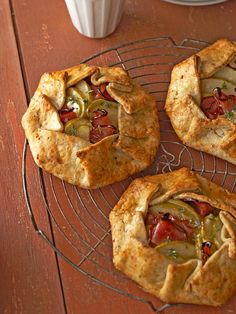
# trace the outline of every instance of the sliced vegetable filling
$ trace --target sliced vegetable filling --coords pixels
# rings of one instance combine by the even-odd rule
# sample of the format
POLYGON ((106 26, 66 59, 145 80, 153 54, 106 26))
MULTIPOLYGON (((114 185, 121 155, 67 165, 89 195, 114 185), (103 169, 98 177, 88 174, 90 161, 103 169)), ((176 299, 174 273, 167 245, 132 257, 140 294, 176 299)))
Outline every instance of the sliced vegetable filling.
POLYGON ((200 258, 204 264, 210 256, 220 247, 222 243, 220 234, 222 227, 222 223, 219 217, 219 210, 211 206, 210 204, 192 199, 180 200, 171 199, 167 201, 159 204, 150 206, 146 217, 145 222, 148 237, 149 245, 157 250, 168 258, 177 263, 181 263, 186 261, 191 258, 200 258))
POLYGON ((204 113, 208 118, 212 120, 215 119, 220 115, 224 115, 228 118, 229 118, 233 115, 236 108, 236 96, 232 95, 228 95, 224 94, 221 90, 222 89, 218 87, 216 88, 215 88, 213 92, 213 96, 204 97, 202 100, 201 104, 201 108, 204 113))
POLYGON ((106 90, 107 83, 104 83, 99 86, 93 86, 89 78, 84 79, 79 82, 74 86, 68 88, 66 92, 66 101, 63 107, 59 112, 59 114, 61 121, 65 126, 65 133, 69 135, 80 137, 94 144, 100 141, 106 137, 118 133, 118 110, 119 104, 110 96, 106 90))
POLYGON ((230 120, 235 120, 236 108, 236 70, 229 65, 224 67, 219 70, 210 78, 202 79, 201 82, 202 100, 200 106, 205 115, 210 119, 213 120, 217 118, 221 115, 223 115, 230 120))

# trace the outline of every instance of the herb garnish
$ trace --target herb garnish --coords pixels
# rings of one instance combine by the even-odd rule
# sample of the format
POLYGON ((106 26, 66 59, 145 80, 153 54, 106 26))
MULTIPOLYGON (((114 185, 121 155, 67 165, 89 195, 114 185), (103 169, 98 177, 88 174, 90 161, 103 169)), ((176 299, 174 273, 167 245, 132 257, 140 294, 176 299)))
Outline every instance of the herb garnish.
POLYGON ((67 103, 71 102, 69 103, 73 104, 76 103, 77 105, 77 101, 73 98, 70 96, 67 98, 67 103))
POLYGON ((221 225, 217 225, 216 224, 215 229, 217 232, 221 230, 222 228, 222 226, 221 225))
POLYGON ((208 217, 209 220, 214 220, 215 218, 213 214, 209 214, 208 217))
POLYGON ((228 89, 228 87, 225 81, 223 81, 221 88, 224 89, 228 89))
POLYGON ((182 207, 180 208, 179 209, 180 216, 183 220, 184 216, 184 215, 186 211, 184 207, 182 207))
POLYGON ((77 135, 77 130, 74 126, 73 124, 70 130, 69 135, 77 136, 78 134, 77 135))
POLYGON ((106 101, 104 102, 104 106, 108 107, 106 108, 111 108, 112 106, 112 104, 110 102, 106 101))
POLYGON ((230 111, 226 111, 224 114, 225 118, 229 119, 227 120, 232 120, 234 118, 236 111, 236 106, 234 106, 234 108, 230 111))
POLYGON ((177 251, 173 248, 169 248, 168 251, 167 255, 172 258, 175 259, 177 259, 178 255, 177 251))

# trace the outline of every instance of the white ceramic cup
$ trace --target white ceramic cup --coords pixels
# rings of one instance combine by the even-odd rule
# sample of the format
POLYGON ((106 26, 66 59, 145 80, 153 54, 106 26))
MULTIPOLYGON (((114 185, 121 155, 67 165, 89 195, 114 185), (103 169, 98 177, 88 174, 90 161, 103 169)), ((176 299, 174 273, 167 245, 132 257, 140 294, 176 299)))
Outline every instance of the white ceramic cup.
POLYGON ((93 38, 102 38, 107 36, 113 32, 119 24, 123 11, 125 0, 65 0, 72 22, 76 29, 82 34, 88 37, 93 38))

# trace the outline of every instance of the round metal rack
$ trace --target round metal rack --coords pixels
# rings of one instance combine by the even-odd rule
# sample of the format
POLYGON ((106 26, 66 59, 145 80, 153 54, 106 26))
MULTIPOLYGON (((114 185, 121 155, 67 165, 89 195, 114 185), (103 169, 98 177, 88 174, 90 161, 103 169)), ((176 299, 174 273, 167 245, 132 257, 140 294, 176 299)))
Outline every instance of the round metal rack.
POLYGON ((66 183, 46 173, 34 165, 27 141, 24 145, 22 170, 25 198, 34 228, 51 247, 54 251, 78 271, 100 284, 118 293, 149 305, 155 313, 159 313, 174 305, 163 304, 159 300, 144 292, 134 283, 122 274, 114 269, 112 262, 112 248, 110 228, 108 217, 110 211, 117 202, 121 195, 129 184, 135 177, 171 171, 185 166, 216 182, 232 191, 235 190, 236 182, 235 178, 236 174, 235 167, 222 160, 187 147, 178 140, 164 111, 164 104, 169 81, 171 70, 175 64, 195 53, 207 45, 207 42, 185 39, 179 46, 170 38, 152 38, 129 43, 106 50, 90 57, 82 62, 103 66, 120 66, 127 70, 132 78, 140 84, 155 97, 158 106, 161 134, 161 143, 154 163, 146 170, 133 176, 122 182, 95 190, 84 190, 66 183), (29 176, 36 176, 34 185, 28 183, 29 176), (50 225, 49 229, 43 230, 41 225, 50 225))

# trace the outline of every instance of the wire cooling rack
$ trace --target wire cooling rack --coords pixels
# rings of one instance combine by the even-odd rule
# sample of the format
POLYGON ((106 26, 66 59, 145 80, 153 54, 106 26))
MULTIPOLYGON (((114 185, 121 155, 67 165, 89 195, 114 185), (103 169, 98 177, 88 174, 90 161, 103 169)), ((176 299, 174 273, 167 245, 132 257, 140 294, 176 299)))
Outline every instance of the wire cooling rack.
POLYGON ((108 217, 109 213, 134 177, 171 171, 185 166, 216 182, 232 191, 235 190, 236 182, 235 178, 236 174, 235 167, 222 160, 187 147, 178 140, 164 111, 164 104, 172 67, 177 63, 195 53, 207 45, 206 42, 186 39, 179 45, 175 44, 171 38, 152 38, 129 43, 106 50, 90 57, 82 61, 91 64, 103 66, 121 66, 129 72, 130 76, 154 96, 157 101, 161 131, 161 143, 154 163, 145 171, 133 176, 122 182, 95 190, 84 190, 66 183, 38 169, 33 163, 27 141, 24 145, 22 171, 24 193, 29 212, 34 228, 51 247, 54 251, 78 271, 87 276, 92 280, 116 292, 138 301, 146 303, 156 313, 162 312, 175 305, 163 304, 159 300, 144 292, 134 283, 122 274, 114 269, 112 262, 112 248, 110 227, 108 217), (44 230, 40 227, 49 221, 50 228, 44 230), (36 176, 33 184, 28 182, 29 176, 36 176), (41 192, 36 194, 36 190, 41 192))

